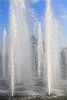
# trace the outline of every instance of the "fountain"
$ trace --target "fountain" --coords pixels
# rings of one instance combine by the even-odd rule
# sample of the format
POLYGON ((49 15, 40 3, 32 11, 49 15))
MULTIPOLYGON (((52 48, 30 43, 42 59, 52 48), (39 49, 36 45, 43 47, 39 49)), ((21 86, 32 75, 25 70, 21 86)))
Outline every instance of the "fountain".
POLYGON ((52 10, 51 5, 52 0, 47 0, 46 9, 45 24, 46 24, 45 31, 45 58, 47 69, 47 81, 48 93, 49 95, 53 93, 56 93, 56 89, 59 90, 59 82, 61 79, 61 74, 60 59, 60 50, 59 41, 59 37, 58 33, 59 35, 58 25, 57 21, 53 14, 52 10))
MULTIPOLYGON (((8 63, 10 70, 11 88, 11 90, 12 96, 17 93, 22 94, 26 93, 25 92, 25 90, 27 94, 29 94, 31 93, 32 95, 36 93, 37 92, 33 92, 29 91, 34 84, 32 72, 31 50, 31 44, 30 37, 28 33, 29 33, 28 23, 26 17, 27 19, 26 12, 27 8, 25 4, 27 3, 23 0, 11 0, 10 3, 11 4, 10 7, 10 37, 9 56, 9 65, 8 63), (22 90, 19 89, 22 88, 22 90), (23 90, 24 92, 22 92, 23 90)), ((44 63, 44 59, 43 42, 41 28, 41 23, 39 23, 38 32, 38 42, 37 46, 38 62, 38 77, 40 80, 42 76, 41 74, 45 72, 46 70, 47 74, 47 85, 48 91, 47 89, 48 95, 54 94, 57 94, 57 96, 59 91, 60 93, 60 89, 62 89, 60 85, 61 77, 61 66, 60 62, 61 58, 60 53, 59 30, 59 26, 57 21, 53 13, 51 3, 52 2, 51 0, 47 0, 46 6, 45 23, 45 64, 44 63), (41 68, 45 65, 46 67, 44 67, 44 72, 43 72, 43 68, 41 68)), ((44 74, 44 81, 46 77, 44 74)))
MULTIPOLYGON (((57 19, 56 19, 52 10, 52 0, 46 0, 46 4, 45 23, 45 41, 43 42, 42 31, 42 25, 40 22, 39 23, 33 15, 32 9, 30 13, 30 7, 29 10, 30 14, 32 12, 31 16, 30 16, 33 21, 32 22, 32 23, 37 25, 35 25, 35 28, 31 29, 34 25, 30 25, 31 23, 31 20, 29 23, 29 19, 31 18, 27 18, 28 14, 27 1, 25 0, 10 0, 9 19, 9 39, 8 51, 6 49, 6 44, 7 34, 5 29, 4 28, 3 37, 3 42, 2 61, 3 75, 3 79, 1 80, 0 81, 4 80, 5 83, 9 83, 7 85, 8 90, 2 92, 4 93, 8 93, 9 96, 11 93, 11 97, 13 97, 13 99, 17 99, 18 96, 20 100, 21 99, 29 99, 39 100, 40 99, 44 100, 44 97, 48 99, 48 100, 52 100, 56 98, 57 99, 62 98, 55 95, 61 95, 61 96, 66 92, 67 94, 67 88, 64 86, 67 86, 67 75, 65 72, 65 80, 64 78, 62 79, 63 70, 64 66, 66 69, 67 70, 66 65, 65 67, 64 65, 63 59, 65 59, 66 60, 67 56, 67 48, 63 48, 61 51, 60 44, 59 33, 60 35, 59 25, 57 19), (30 33, 32 32, 32 33, 32 34, 36 32, 37 30, 37 39, 34 35, 34 40, 31 44, 31 38, 30 33), (8 52, 8 62, 8 66, 6 66, 6 52, 8 52), (45 50, 44 47, 44 43, 45 42, 45 50), (33 71, 33 69, 37 70, 35 71, 33 71), (7 73, 7 78, 6 75, 6 71, 7 73), (32 29, 33 30, 35 31, 33 32, 32 31, 32 29), (35 23, 35 19, 36 21, 36 23, 35 23), (35 61, 32 60, 34 59, 35 61), (34 67, 35 67, 37 68, 33 68, 34 67), (36 66, 35 64, 36 62, 36 66), (7 70, 8 68, 8 72, 7 70), (35 57, 36 56, 38 57, 35 57)), ((65 64, 67 64, 67 63, 65 60, 65 64)), ((64 97, 63 95, 62 100, 64 97)), ((1 89, 0 92, 2 91, 1 89)), ((6 88, 6 85, 5 86, 6 88)))
POLYGON ((39 23, 38 32, 38 43, 37 47, 38 59, 38 73, 39 79, 40 79, 42 75, 41 75, 43 71, 43 66, 44 62, 43 61, 44 57, 43 44, 42 34, 41 29, 41 23, 39 23))
POLYGON ((3 55, 2 56, 3 60, 2 58, 3 63, 2 61, 3 71, 3 78, 5 81, 6 72, 5 74, 6 70, 6 43, 7 33, 4 27, 3 38, 3 48, 2 53, 3 55))
POLYGON ((19 88, 21 84, 23 88, 25 88, 24 90, 30 87, 31 85, 32 87, 33 81, 32 71, 31 60, 31 48, 30 37, 28 33, 28 30, 27 23, 25 15, 26 11, 25 1, 23 0, 10 0, 10 5, 11 3, 10 8, 10 41, 9 56, 9 65, 10 71, 11 85, 11 89, 12 97, 16 91, 16 87, 18 86, 19 88))

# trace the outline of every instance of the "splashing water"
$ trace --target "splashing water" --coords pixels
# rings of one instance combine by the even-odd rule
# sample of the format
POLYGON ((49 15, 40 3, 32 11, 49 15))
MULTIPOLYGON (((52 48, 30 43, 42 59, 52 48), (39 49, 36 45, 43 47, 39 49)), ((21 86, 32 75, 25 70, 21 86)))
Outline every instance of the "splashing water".
MULTIPOLYGON (((3 38, 2 59, 2 72, 3 76, 0 81, 0 86, 3 87, 3 91, 0 91, 0 93, 3 92, 7 93, 7 92, 11 91, 11 95, 13 96, 16 94, 22 94, 23 96, 23 93, 30 95, 41 95, 43 92, 43 95, 46 91, 46 87, 49 95, 54 94, 58 94, 58 89, 60 93, 60 94, 65 92, 66 90, 67 92, 67 66, 67 50, 65 42, 64 42, 63 41, 65 41, 65 36, 63 40, 59 34, 63 32, 60 32, 60 26, 58 23, 57 19, 56 19, 52 10, 52 0, 45 0, 47 1, 46 4, 45 23, 45 41, 43 42, 42 31, 42 24, 37 20, 34 10, 29 7, 31 6, 26 3, 30 1, 24 0, 10 0, 10 4, 9 21, 10 24, 9 29, 9 39, 5 29, 4 27, 3 38), (4 83, 4 87, 2 86, 2 82, 4 83), (9 40, 9 44, 6 42, 8 42, 7 39, 9 40), (45 42, 45 49, 43 43, 44 43, 45 42), (34 36, 30 36, 31 33, 34 36), (6 91, 6 87, 8 88, 6 91), (61 41, 60 41, 60 37, 61 38, 61 41), (62 42, 64 43, 60 43, 62 41, 62 42)), ((1 58, 1 54, 0 56, 1 58)))
POLYGON ((3 60, 2 59, 3 63, 2 61, 3 67, 3 79, 5 80, 6 73, 5 75, 6 67, 6 63, 5 65, 6 61, 5 63, 6 55, 6 43, 7 33, 4 27, 3 38, 3 52, 2 50, 3 53, 2 54, 3 58, 2 56, 3 60))
POLYGON ((58 80, 59 80, 61 75, 59 74, 61 73, 60 68, 60 54, 59 47, 59 43, 58 32, 59 34, 58 26, 57 22, 53 14, 51 6, 51 1, 53 0, 47 0, 46 9, 46 16, 45 21, 46 19, 45 23, 46 21, 46 27, 45 42, 45 55, 46 59, 47 73, 47 79, 48 87, 47 85, 48 89, 48 94, 50 95, 53 90, 57 88, 59 88, 57 82, 58 84, 58 80))
POLYGON ((44 53, 43 48, 43 42, 41 29, 41 23, 39 23, 38 30, 38 44, 37 48, 38 58, 38 71, 39 79, 40 79, 43 66, 43 57, 44 53))
POLYGON ((14 91, 17 84, 18 84, 18 87, 21 83, 25 89, 27 86, 31 86, 33 83, 32 77, 33 78, 32 74, 31 59, 31 48, 30 41, 30 37, 28 33, 28 30, 26 18, 26 13, 25 15, 26 11, 25 10, 26 8, 24 0, 11 0, 10 5, 11 3, 10 12, 10 45, 9 56, 10 60, 9 58, 9 63, 11 74, 11 90, 12 96, 14 95, 14 91))

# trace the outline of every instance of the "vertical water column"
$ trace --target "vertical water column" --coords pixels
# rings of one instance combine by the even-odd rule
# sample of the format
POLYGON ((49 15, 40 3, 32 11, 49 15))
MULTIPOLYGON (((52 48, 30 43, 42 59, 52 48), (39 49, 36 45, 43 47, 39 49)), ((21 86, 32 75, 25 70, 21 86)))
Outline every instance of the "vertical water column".
MULTIPOLYGON (((18 38, 19 30, 18 32, 18 27, 19 21, 17 24, 17 16, 19 12, 19 10, 17 13, 18 8, 16 7, 21 6, 19 4, 20 1, 16 0, 11 0, 10 3, 10 19, 9 17, 10 21, 10 45, 9 43, 10 47, 9 50, 10 48, 9 53, 9 63, 10 71, 10 75, 11 79, 10 77, 11 81, 11 92, 13 97, 14 93, 15 85, 16 81, 15 76, 16 74, 15 73, 19 74, 18 75, 17 78, 18 76, 18 83, 19 85, 20 73, 19 75, 20 71, 19 72, 20 68, 19 67, 21 66, 19 66, 16 59, 17 59, 16 57, 18 56, 15 57, 15 52, 16 52, 16 55, 18 55, 19 52, 16 51, 18 49, 18 46, 16 45, 20 45, 19 44, 15 44, 19 42, 17 41, 19 37, 18 38), (19 70, 18 71, 17 73, 15 69, 19 70), (19 6, 17 6, 17 5, 18 5, 19 6), (18 68, 17 66, 18 65, 18 68)), ((23 9, 25 9, 24 5, 24 1, 22 4, 23 5, 23 9)), ((19 16, 20 16, 20 15, 19 14, 19 16)), ((19 20, 19 19, 18 18, 18 20, 19 20)), ((18 59, 18 60, 19 60, 20 59, 18 59)))
POLYGON ((53 18, 52 20, 53 15, 52 17, 51 4, 51 0, 47 0, 46 7, 46 19, 45 17, 46 23, 46 29, 45 42, 46 46, 45 44, 46 48, 45 46, 46 57, 47 61, 46 59, 47 63, 47 77, 48 79, 47 78, 48 86, 48 92, 50 96, 51 88, 51 46, 50 48, 51 35, 53 28, 52 29, 52 24, 53 18))
POLYGON ((6 73, 6 43, 7 33, 4 27, 3 36, 3 46, 2 57, 2 61, 3 73, 3 78, 5 81, 6 73))
POLYGON ((18 86, 19 88, 21 83, 24 88, 31 85, 33 82, 32 70, 31 59, 31 45, 30 40, 31 42, 28 30, 28 26, 26 18, 26 16, 25 11, 26 13, 25 1, 23 0, 11 0, 10 3, 10 42, 9 57, 9 64, 11 75, 10 74, 11 78, 11 90, 12 96, 14 95, 15 91, 14 91, 17 84, 18 84, 18 86))
POLYGON ((46 25, 45 28, 45 56, 46 60, 47 74, 47 80, 48 86, 47 84, 48 89, 48 93, 49 95, 53 92, 54 93, 55 92, 56 94, 56 89, 59 89, 59 81, 61 78, 60 63, 60 53, 59 38, 59 29, 57 21, 53 14, 52 9, 51 5, 52 7, 51 0, 47 0, 46 9, 45 24, 46 25))
POLYGON ((17 28, 16 19, 14 14, 16 13, 14 11, 11 7, 10 11, 11 9, 10 16, 10 42, 9 47, 10 45, 9 50, 9 62, 10 74, 11 88, 11 93, 13 97, 14 93, 14 89, 15 81, 15 75, 14 77, 15 73, 15 64, 14 60, 15 62, 14 55, 14 47, 16 36, 17 29, 16 31, 17 28))
POLYGON ((38 55, 38 75, 39 79, 43 76, 41 76, 43 69, 43 62, 44 58, 42 57, 44 57, 43 44, 42 34, 41 27, 41 23, 39 21, 38 30, 38 42, 37 49, 38 53, 37 51, 38 55))

